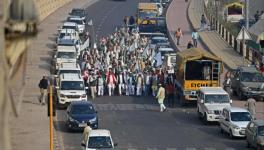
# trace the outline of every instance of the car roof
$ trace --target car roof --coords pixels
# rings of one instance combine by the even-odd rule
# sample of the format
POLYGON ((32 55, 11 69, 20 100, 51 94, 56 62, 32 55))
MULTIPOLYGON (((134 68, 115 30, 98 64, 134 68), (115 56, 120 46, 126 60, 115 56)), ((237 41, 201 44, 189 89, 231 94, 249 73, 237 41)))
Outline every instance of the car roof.
POLYGON ((61 63, 60 67, 59 65, 59 70, 70 70, 68 69, 75 70, 80 70, 80 67, 78 63, 70 62, 64 62, 66 63, 61 63))
POLYGON ((167 41, 167 38, 163 36, 155 36, 151 38, 155 40, 156 39, 166 39, 167 41))
POLYGON ((242 72, 259 72, 256 68, 255 66, 240 66, 238 69, 242 72))
POLYGON ((166 48, 168 47, 164 48, 162 47, 157 50, 159 51, 170 51, 170 52, 175 50, 171 48, 166 48))
POLYGON ((69 104, 72 105, 91 105, 93 104, 89 101, 73 101, 69 104))
POLYGON ((80 17, 78 16, 71 16, 70 15, 69 20, 82 20, 80 21, 84 20, 80 17))
POLYGON ((226 107, 228 108, 224 108, 231 112, 250 112, 244 108, 238 107, 226 107))
POLYGON ((83 80, 80 74, 74 73, 64 73, 60 75, 61 82, 62 81, 83 81, 83 80))
POLYGON ((64 22, 63 26, 75 26, 78 25, 74 22, 64 22))
POLYGON ((253 122, 258 126, 264 126, 264 119, 257 119, 259 120, 255 120, 251 121, 253 122))
POLYGON ((105 129, 96 129, 98 130, 93 130, 89 131, 89 137, 98 136, 111 136, 110 131, 105 129))
POLYGON ((200 91, 204 93, 205 94, 229 94, 221 87, 200 87, 200 91))
POLYGON ((76 50, 74 46, 57 46, 57 51, 60 52, 76 52, 76 50))

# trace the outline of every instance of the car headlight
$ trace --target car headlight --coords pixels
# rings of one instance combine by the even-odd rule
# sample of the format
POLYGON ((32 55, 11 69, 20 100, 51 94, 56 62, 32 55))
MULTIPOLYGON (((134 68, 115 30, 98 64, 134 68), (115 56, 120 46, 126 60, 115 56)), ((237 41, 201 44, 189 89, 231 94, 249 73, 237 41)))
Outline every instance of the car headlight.
POLYGON ((61 99, 62 98, 67 97, 63 94, 60 94, 61 99))
POLYGON ((233 127, 235 130, 239 130, 240 128, 240 127, 235 125, 233 127))
POLYGON ((242 90, 245 91, 250 91, 250 88, 248 87, 242 87, 242 90))
POLYGON ((208 110, 208 114, 214 114, 214 110, 208 110))
POLYGON ((86 98, 86 94, 82 94, 84 95, 81 95, 81 98, 86 98))
POLYGON ((97 118, 98 117, 95 117, 89 120, 90 123, 96 122, 97 118))
POLYGON ((70 122, 78 122, 76 120, 71 117, 68 118, 70 122))

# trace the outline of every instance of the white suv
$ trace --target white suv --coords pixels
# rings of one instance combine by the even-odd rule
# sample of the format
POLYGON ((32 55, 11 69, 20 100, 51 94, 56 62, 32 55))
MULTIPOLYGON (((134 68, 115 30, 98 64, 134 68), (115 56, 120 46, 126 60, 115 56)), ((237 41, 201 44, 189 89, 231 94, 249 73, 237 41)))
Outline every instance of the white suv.
POLYGON ((69 22, 73 22, 77 24, 78 28, 79 34, 83 34, 85 30, 85 23, 82 18, 75 16, 73 17, 74 16, 68 17, 67 21, 68 20, 69 22))
POLYGON ((221 133, 225 132, 229 133, 230 137, 230 138, 237 137, 245 137, 245 130, 248 124, 252 119, 252 117, 249 111, 243 108, 235 107, 230 107, 228 108, 224 108, 220 116, 219 122, 220 126, 221 133))
POLYGON ((60 75, 58 85, 56 86, 57 92, 57 96, 59 104, 63 104, 62 105, 75 101, 87 100, 87 97, 85 89, 86 89, 84 82, 80 74, 79 74, 65 73, 67 74, 62 74, 60 75))
POLYGON ((62 63, 60 64, 57 72, 55 76, 58 77, 62 74, 64 73, 68 73, 81 74, 81 70, 79 65, 78 63, 74 63, 68 62, 70 63, 66 62, 68 63, 62 63))
POLYGON ((59 41, 67 37, 69 39, 74 39, 75 41, 80 40, 79 33, 73 29, 61 29, 58 35, 56 43, 57 43, 61 42, 59 41))
POLYGON ((220 117, 221 111, 222 113, 223 108, 230 107, 232 102, 232 100, 230 100, 228 93, 221 87, 202 87, 198 90, 197 95, 197 110, 199 118, 204 118, 202 119, 206 122, 205 123, 209 121, 218 121, 220 117))
POLYGON ((55 55, 54 54, 55 67, 57 71, 58 69, 60 64, 66 62, 71 62, 76 63, 77 59, 77 57, 76 48, 73 46, 58 46, 57 49, 57 51, 55 55))

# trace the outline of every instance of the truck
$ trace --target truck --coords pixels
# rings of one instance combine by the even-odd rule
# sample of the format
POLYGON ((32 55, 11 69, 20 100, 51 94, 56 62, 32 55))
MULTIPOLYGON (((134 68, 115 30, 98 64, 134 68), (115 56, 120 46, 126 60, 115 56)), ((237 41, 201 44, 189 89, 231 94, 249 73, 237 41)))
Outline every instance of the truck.
POLYGON ((192 49, 188 49, 178 52, 176 56, 176 67, 175 72, 176 76, 175 87, 176 97, 179 101, 181 105, 184 105, 192 101, 197 101, 197 91, 198 91, 200 87, 219 87, 220 85, 220 76, 223 70, 223 64, 222 60, 218 57, 205 50, 197 48, 190 48, 192 49))

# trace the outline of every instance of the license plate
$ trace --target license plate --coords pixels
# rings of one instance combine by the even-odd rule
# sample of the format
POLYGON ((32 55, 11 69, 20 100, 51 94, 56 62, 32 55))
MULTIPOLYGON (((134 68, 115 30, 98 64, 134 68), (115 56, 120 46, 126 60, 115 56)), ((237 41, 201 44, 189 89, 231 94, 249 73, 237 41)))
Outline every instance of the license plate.
POLYGON ((86 127, 87 125, 87 123, 79 123, 79 125, 77 126, 82 127, 86 127))

